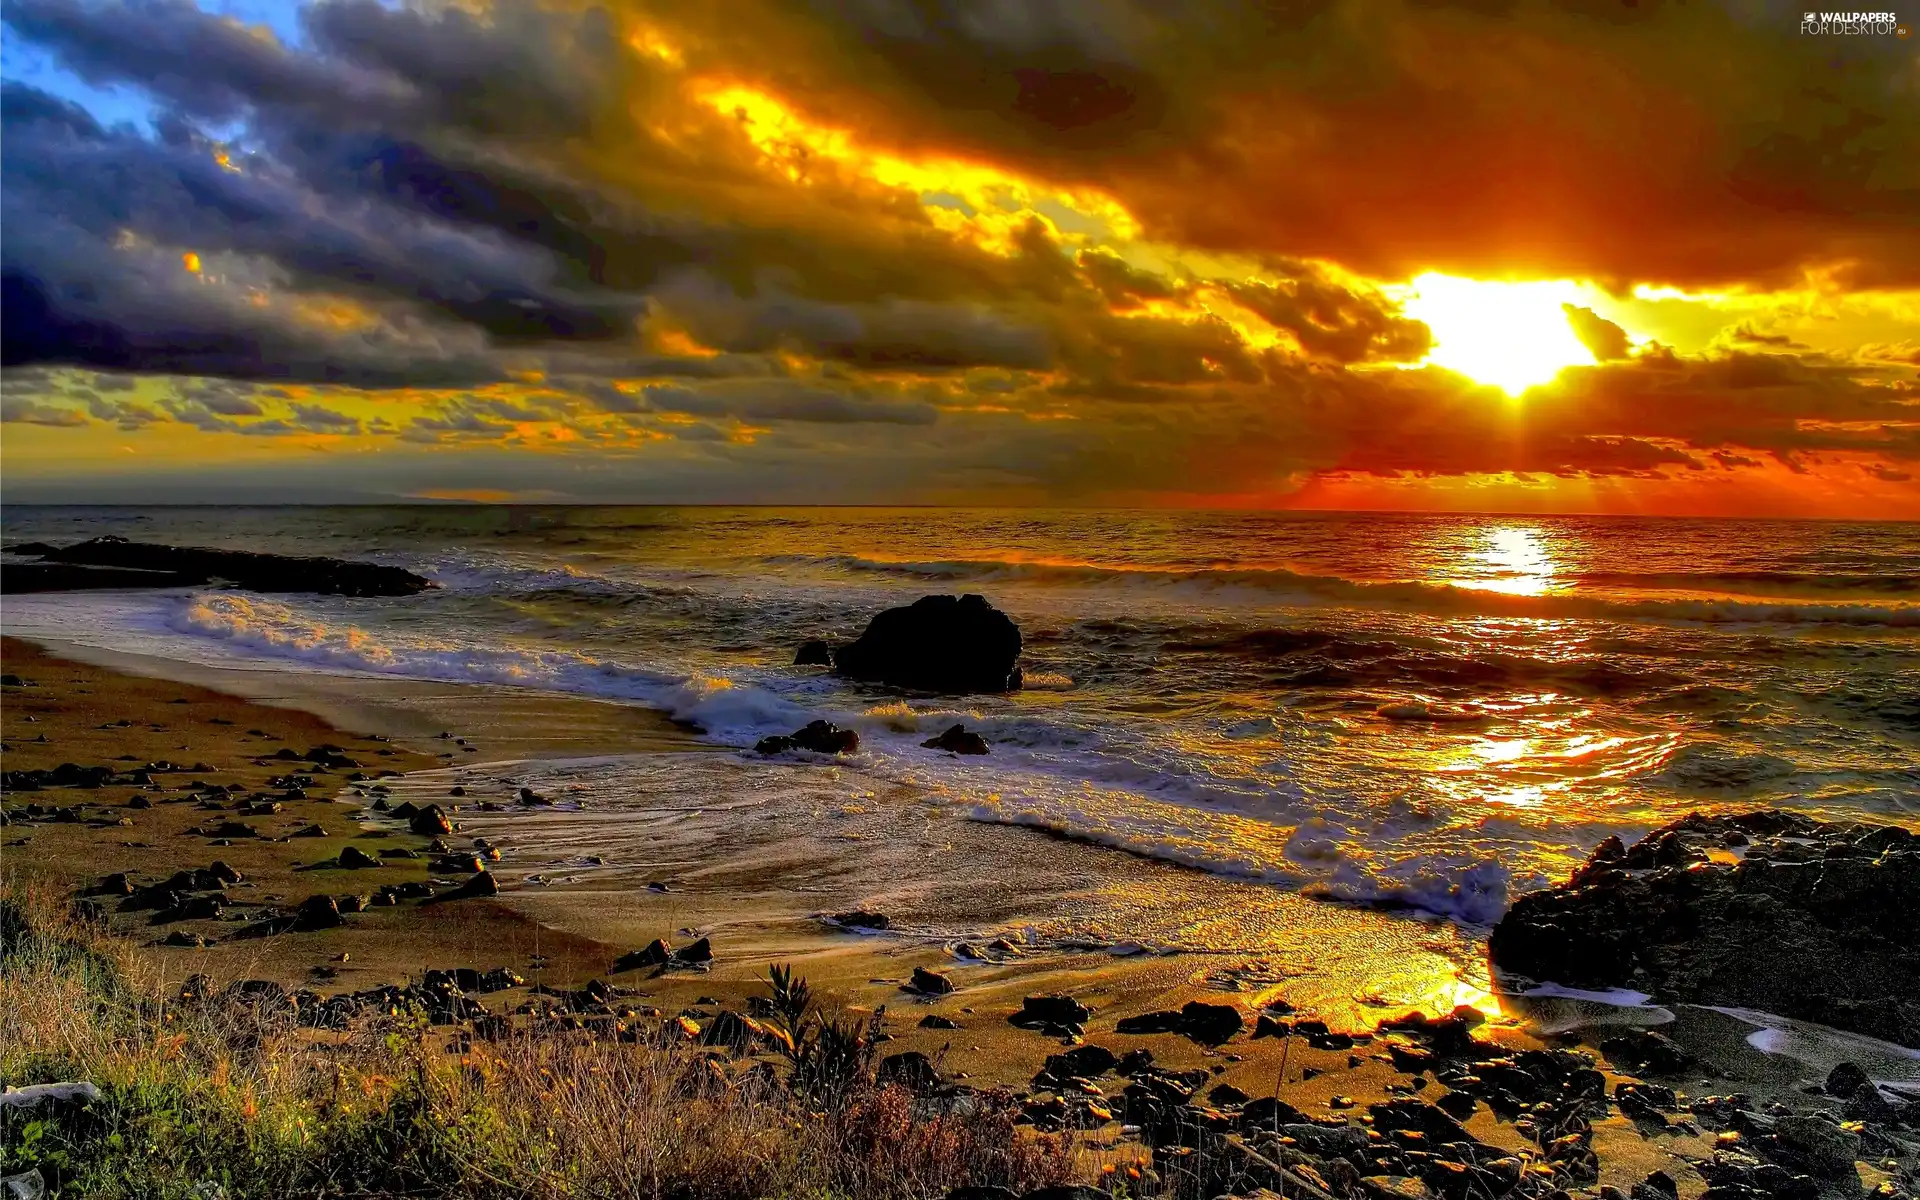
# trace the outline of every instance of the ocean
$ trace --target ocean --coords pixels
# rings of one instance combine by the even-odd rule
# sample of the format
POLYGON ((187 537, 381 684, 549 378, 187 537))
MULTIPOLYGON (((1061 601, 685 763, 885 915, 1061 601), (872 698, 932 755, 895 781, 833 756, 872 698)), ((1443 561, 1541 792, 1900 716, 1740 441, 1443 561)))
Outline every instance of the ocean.
MULTIPOLYGON (((1920 524, 1310 513, 648 507, 14 508, 3 514, 6 540, 74 541, 94 535, 363 559, 407 567, 440 584, 417 597, 354 600, 199 590, 7 597, 0 618, 8 632, 219 665, 509 685, 622 700, 661 709, 730 748, 823 716, 860 732, 857 768, 972 822, 1031 826, 1266 887, 1407 910, 1476 929, 1496 920, 1513 895, 1562 876, 1609 833, 1630 839, 1686 811, 1781 806, 1834 817, 1920 822, 1920 524), (933 592, 980 592, 1021 626, 1026 689, 1007 696, 932 697, 851 683, 791 661, 802 640, 850 640, 878 610, 933 592), (989 739, 989 756, 959 760, 919 744, 957 720, 989 739)), ((613 757, 568 768, 584 795, 633 785, 632 766, 613 757)))

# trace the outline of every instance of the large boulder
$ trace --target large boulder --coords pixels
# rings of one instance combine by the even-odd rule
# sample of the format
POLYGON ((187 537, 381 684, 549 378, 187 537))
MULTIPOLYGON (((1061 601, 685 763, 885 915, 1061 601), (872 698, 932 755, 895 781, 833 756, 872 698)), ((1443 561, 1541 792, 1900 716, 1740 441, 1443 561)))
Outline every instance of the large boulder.
POLYGON ((874 617, 860 638, 834 653, 834 671, 846 677, 917 690, 951 693, 1013 691, 1021 686, 1021 674, 1016 664, 1022 645, 1020 631, 1013 621, 977 594, 925 596, 908 606, 888 609, 874 617))
POLYGON ((1755 1008, 1920 1048, 1920 943, 1906 934, 1920 888, 1920 835, 1896 826, 1829 823, 1778 810, 1714 817, 1693 814, 1652 832, 1629 849, 1610 839, 1564 884, 1519 898, 1493 931, 1488 953, 1501 974, 1589 989, 1630 985, 1663 1001, 1755 1008))

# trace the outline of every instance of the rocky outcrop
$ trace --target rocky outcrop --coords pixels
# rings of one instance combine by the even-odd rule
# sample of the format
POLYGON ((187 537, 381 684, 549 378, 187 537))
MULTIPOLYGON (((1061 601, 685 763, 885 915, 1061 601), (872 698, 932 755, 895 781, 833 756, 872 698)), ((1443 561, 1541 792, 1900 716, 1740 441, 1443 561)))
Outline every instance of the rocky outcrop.
POLYGON ((1920 1048, 1920 943, 1908 931, 1920 891, 1920 836, 1895 826, 1827 823, 1784 811, 1764 811, 1730 816, 1691 815, 1651 833, 1630 848, 1611 838, 1565 884, 1519 898, 1492 933, 1489 956, 1500 973, 1588 989, 1631 985, 1661 1000, 1756 1008, 1920 1048))
POLYGON ((874 617, 860 638, 833 653, 834 670, 842 676, 916 690, 948 693, 1013 691, 1021 686, 1021 676, 1016 664, 1023 643, 1016 623, 977 594, 925 596, 908 606, 888 609, 874 617))
POLYGON ((14 553, 38 555, 43 563, 9 567, 0 580, 0 590, 10 593, 98 588, 177 587, 219 582, 242 589, 266 593, 309 593, 350 596, 400 596, 416 594, 433 586, 427 579, 399 568, 323 557, 306 557, 135 542, 110 534, 63 548, 33 542, 14 548, 14 553))
POLYGON ((756 753, 770 755, 799 750, 822 754, 844 754, 857 752, 860 739, 855 731, 842 728, 824 720, 816 720, 788 735, 776 735, 759 739, 754 748, 756 753))

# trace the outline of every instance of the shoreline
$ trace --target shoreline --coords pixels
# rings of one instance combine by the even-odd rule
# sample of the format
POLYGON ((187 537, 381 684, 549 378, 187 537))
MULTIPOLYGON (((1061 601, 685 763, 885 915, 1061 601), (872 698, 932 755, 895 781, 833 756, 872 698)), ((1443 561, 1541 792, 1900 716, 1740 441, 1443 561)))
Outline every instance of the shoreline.
MULTIPOLYGON (((167 933, 203 930, 220 938, 205 950, 150 946, 144 951, 172 977, 263 978, 333 994, 416 978, 426 969, 509 967, 533 984, 568 989, 600 977, 658 1013, 745 1009, 774 963, 791 963, 823 993, 861 1013, 886 1007, 887 1053, 924 1052, 953 1080, 1021 1089, 1059 1041, 1007 1023, 1028 994, 1067 994, 1094 1010, 1085 1037, 1117 1049, 1144 1048, 1169 1069, 1193 1069, 1253 1096, 1282 1092, 1300 1110, 1338 1117, 1344 1103, 1390 1099, 1405 1084, 1374 1027, 1413 1008, 1443 1014, 1465 998, 1499 1011, 1484 995, 1419 993, 1442 963, 1458 985, 1460 935, 1452 926, 1336 905, 1018 828, 932 816, 842 767, 747 763, 705 747, 646 709, 629 719, 643 749, 620 758, 701 788, 719 776, 811 775, 817 788, 868 789, 868 802, 839 810, 817 794, 797 812, 721 812, 703 826, 661 789, 654 804, 574 803, 551 780, 590 754, 550 756, 565 740, 535 733, 512 747, 536 753, 511 760, 485 746, 448 764, 432 722, 449 688, 390 688, 348 697, 262 673, 190 668, 199 683, 154 679, 166 663, 79 663, 6 638, 6 669, 36 686, 6 688, 7 769, 175 755, 218 768, 209 775, 251 789, 289 768, 269 754, 331 742, 357 761, 401 774, 353 783, 337 773, 257 822, 276 837, 213 848, 188 832, 209 814, 163 791, 119 818, 138 788, 11 794, 8 801, 82 802, 93 819, 8 825, 0 834, 0 872, 82 889, 116 869, 154 879, 222 856, 249 878, 233 890, 238 909, 430 875, 419 861, 347 873, 324 865, 344 847, 424 844, 361 803, 458 803, 459 840, 479 835, 502 847, 497 897, 359 911, 338 928, 243 940, 226 921, 146 926, 146 912, 114 921, 150 943, 167 933), (1025 904, 1087 905, 1102 889, 1134 892, 1138 913, 1206 913, 1209 893, 1232 894, 1243 918, 1256 899, 1279 937, 1261 946, 1128 954, 1041 938, 971 961, 937 923, 941 912, 973 905, 1019 917, 1025 904), (1250 1027, 1263 1010, 1326 1021, 1330 1039, 1240 1037, 1215 1050, 1174 1033, 1115 1036, 1118 1020, 1197 1002, 1235 1006, 1250 1027), (894 927, 884 934, 852 935, 817 918, 877 900, 849 885, 835 846, 883 856, 897 889, 878 901, 894 927), (716 960, 703 971, 610 971, 616 957, 659 937, 680 946, 710 936, 716 960), (390 715, 416 702, 413 728, 348 734, 315 714, 390 715), (589 843, 604 861, 547 886, 527 883, 589 843), (625 862, 620 847, 645 843, 690 856, 696 868, 657 872, 660 856, 625 862), (903 990, 917 967, 945 974, 956 990, 936 997, 903 990), (512 802, 531 778, 561 802, 529 809, 512 802), (670 813, 674 832, 602 836, 670 813), (243 674, 252 700, 210 689, 243 674), (310 822, 326 825, 330 837, 284 837, 310 822), (1025 887, 1007 862, 1051 883, 1025 887), (645 887, 653 874, 666 874, 664 893, 645 887)), ((1681 1009, 1667 1028, 1709 1063, 1689 1092, 1733 1087, 1790 1099, 1818 1071, 1752 1048, 1749 1025, 1710 1010, 1681 1009)), ((1706 1142, 1641 1139, 1622 1116, 1601 1127, 1599 1181, 1625 1188, 1676 1153, 1708 1153, 1706 1142)), ((1511 1051, 1574 1044, 1591 1051, 1608 1027, 1588 1024, 1569 1040, 1533 1035, 1516 1014, 1497 1014, 1477 1032, 1511 1051)), ((625 706, 532 694, 506 699, 492 719, 512 719, 523 704, 567 714, 625 706)), ((1467 1126, 1489 1144, 1525 1147, 1512 1128, 1482 1110, 1467 1126)), ((620 729, 601 723, 574 748, 603 751, 620 729)), ((483 688, 454 688, 466 714, 484 713, 483 688)), ((1643 1022, 1646 1010, 1584 1011, 1583 1017, 1643 1022)), ((1690 1200, 1705 1186, 1689 1173, 1679 1194, 1690 1200)))

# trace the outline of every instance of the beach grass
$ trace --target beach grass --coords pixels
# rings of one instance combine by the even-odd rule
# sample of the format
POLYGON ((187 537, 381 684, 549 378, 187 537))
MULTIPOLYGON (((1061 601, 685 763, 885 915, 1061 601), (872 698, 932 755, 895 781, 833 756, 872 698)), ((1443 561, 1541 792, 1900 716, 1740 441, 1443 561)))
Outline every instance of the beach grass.
POLYGON ((743 1055, 700 1047, 669 1020, 629 1042, 548 1024, 489 1038, 428 1026, 421 1014, 395 1009, 329 1032, 304 1028, 284 1003, 256 1003, 225 994, 186 999, 138 951, 48 887, 13 881, 0 894, 0 1079, 10 1086, 85 1080, 101 1091, 95 1102, 0 1110, 0 1174, 38 1170, 60 1196, 164 1198, 339 1197, 796 1198, 883 1200, 939 1196, 961 1185, 1000 1185, 1020 1190, 1072 1180, 1092 1167, 1083 1147, 1015 1124, 1019 1109, 1013 1097, 986 1091, 939 1103, 873 1079, 876 1048, 858 1020, 804 996, 804 982, 786 978, 770 985, 769 1054, 743 1055))

